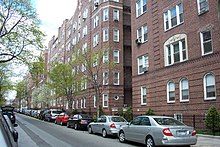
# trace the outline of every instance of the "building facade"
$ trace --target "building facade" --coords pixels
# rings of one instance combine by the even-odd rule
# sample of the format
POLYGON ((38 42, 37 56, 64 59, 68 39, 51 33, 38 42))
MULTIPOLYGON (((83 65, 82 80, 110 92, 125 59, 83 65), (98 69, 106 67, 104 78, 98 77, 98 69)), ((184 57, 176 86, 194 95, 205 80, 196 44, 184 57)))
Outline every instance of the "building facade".
MULTIPOLYGON (((92 52, 96 50, 107 50, 107 54, 103 57, 102 61, 109 60, 117 64, 117 68, 113 69, 106 69, 101 71, 100 76, 103 76, 103 78, 108 80, 102 84, 102 91, 100 97, 100 105, 103 111, 108 114, 114 114, 118 112, 120 108, 127 106, 131 106, 132 91, 131 76, 132 69, 131 68, 131 26, 130 17, 131 13, 130 8, 130 1, 116 0, 78 0, 78 5, 74 14, 70 19, 64 20, 60 28, 59 28, 57 37, 53 36, 48 45, 48 71, 51 71, 49 64, 56 60, 66 64, 74 60, 74 55, 80 52, 83 53, 88 50, 92 52)), ((86 83, 81 89, 82 92, 73 100, 72 109, 74 110, 92 113, 96 113, 96 100, 94 88, 90 83, 86 83)), ((68 101, 63 97, 55 98, 51 96, 50 107, 52 108, 57 107, 67 109, 68 101)), ((79 68, 82 70, 83 66, 79 65, 75 65, 74 72, 79 68)))
POLYGON ((214 105, 220 110, 220 37, 220 18, 219 20, 220 5, 220 1, 196 0, 192 1, 188 0, 165 0, 161 1, 155 0, 136 0, 131 2, 132 42, 132 75, 133 109, 134 115, 139 115, 144 114, 147 110, 152 109, 156 114, 163 115, 173 115, 179 117, 184 117, 184 115, 205 115, 210 107, 214 105))

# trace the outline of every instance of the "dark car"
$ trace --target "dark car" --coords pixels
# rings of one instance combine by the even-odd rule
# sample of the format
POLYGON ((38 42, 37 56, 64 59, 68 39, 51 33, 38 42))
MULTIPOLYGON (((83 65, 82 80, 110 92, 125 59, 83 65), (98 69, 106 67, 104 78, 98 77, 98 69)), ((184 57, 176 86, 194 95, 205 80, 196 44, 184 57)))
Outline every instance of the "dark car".
POLYGON ((17 147, 18 145, 18 133, 14 128, 14 126, 17 126, 17 124, 12 125, 10 118, 9 119, 8 115, 4 115, 4 117, 2 113, 0 113, 0 146, 3 147, 17 147))
POLYGON ((90 116, 86 114, 77 114, 73 115, 69 118, 67 123, 67 127, 71 127, 77 130, 78 129, 87 129, 87 126, 92 120, 91 116, 90 116))
POLYGON ((15 125, 16 119, 14 111, 14 107, 9 105, 6 105, 1 107, 2 113, 3 115, 7 115, 10 119, 13 125, 14 123, 15 125))
POLYGON ((48 110, 46 109, 42 110, 41 110, 38 117, 39 119, 44 120, 45 118, 45 114, 46 114, 48 110))

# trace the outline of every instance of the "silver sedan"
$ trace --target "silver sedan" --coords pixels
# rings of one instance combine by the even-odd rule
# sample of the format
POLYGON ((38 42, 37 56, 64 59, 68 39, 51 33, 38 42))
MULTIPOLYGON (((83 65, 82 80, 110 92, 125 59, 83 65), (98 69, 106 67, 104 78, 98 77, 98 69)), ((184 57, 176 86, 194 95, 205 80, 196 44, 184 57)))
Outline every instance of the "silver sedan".
POLYGON ((88 131, 90 134, 93 133, 97 133, 102 134, 103 137, 107 137, 107 135, 117 135, 121 126, 124 125, 128 124, 128 123, 123 117, 117 116, 101 116, 101 117, 97 119, 97 122, 93 122, 88 125, 88 131))
POLYGON ((140 143, 145 144, 149 147, 168 145, 183 146, 187 146, 194 145, 197 143, 197 139, 196 132, 192 127, 187 126, 175 119, 171 117, 161 116, 141 116, 134 118, 134 120, 129 124, 121 127, 118 136, 119 134, 119 141, 123 143, 127 140, 140 143))

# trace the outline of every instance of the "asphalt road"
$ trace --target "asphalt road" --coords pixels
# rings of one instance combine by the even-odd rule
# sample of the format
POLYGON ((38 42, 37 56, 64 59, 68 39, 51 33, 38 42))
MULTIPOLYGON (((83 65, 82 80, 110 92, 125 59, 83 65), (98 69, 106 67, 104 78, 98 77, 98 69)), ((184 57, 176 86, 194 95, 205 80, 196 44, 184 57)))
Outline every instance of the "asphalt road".
MULTIPOLYGON (((18 131, 19 135, 19 139, 18 146, 21 147, 76 147, 129 147, 141 147, 144 145, 129 142, 124 144, 120 143, 116 137, 103 138, 102 136, 98 135, 90 134, 86 131, 75 130, 70 128, 68 128, 65 126, 56 125, 56 124, 43 121, 27 116, 20 114, 16 114, 17 118, 18 127, 15 129, 18 131)), ((204 136, 199 135, 197 144, 191 147, 220 147, 220 137, 216 137, 204 136)))

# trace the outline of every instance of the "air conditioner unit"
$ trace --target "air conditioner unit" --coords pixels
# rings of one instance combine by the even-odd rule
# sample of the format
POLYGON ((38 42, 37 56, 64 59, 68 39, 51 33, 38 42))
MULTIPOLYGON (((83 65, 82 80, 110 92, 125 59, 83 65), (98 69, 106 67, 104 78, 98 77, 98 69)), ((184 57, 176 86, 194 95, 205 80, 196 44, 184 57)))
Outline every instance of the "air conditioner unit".
POLYGON ((95 2, 94 6, 95 4, 95 7, 98 7, 99 3, 97 2, 95 2))
POLYGON ((141 44, 142 42, 141 38, 137 38, 136 41, 137 44, 141 44))

